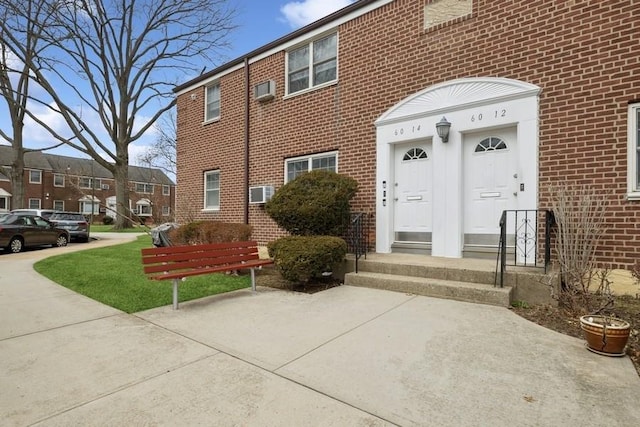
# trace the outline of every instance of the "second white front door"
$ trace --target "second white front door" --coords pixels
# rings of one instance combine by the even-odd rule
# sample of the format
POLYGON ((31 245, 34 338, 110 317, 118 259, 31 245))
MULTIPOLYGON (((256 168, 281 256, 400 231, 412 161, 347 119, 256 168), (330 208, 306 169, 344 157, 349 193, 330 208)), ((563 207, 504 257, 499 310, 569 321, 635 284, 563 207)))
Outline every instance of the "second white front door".
POLYGON ((509 128, 492 131, 465 135, 463 145, 464 205, 464 238, 465 246, 497 246, 499 237, 499 220, 503 211, 518 208, 517 200, 521 180, 518 161, 517 128, 509 128))

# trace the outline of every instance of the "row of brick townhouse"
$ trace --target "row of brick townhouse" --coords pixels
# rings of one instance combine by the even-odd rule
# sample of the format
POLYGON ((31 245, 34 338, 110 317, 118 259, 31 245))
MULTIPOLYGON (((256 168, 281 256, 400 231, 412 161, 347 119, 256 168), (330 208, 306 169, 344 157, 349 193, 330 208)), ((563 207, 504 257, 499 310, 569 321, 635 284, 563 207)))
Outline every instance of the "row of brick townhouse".
POLYGON ((497 244, 498 224, 502 210, 549 209, 552 186, 564 181, 590 185, 613 193, 607 217, 608 229, 597 258, 620 269, 634 264, 640 250, 640 18, 637 0, 360 0, 326 17, 176 87, 177 101, 178 172, 177 211, 179 215, 253 224, 256 238, 264 243, 283 235, 258 201, 306 170, 327 169, 350 175, 360 183, 353 209, 374 215, 375 251, 383 253, 413 249, 439 256, 461 257, 497 244))
MULTIPOLYGON (((79 212, 93 216, 95 220, 101 220, 105 215, 115 217, 115 184, 112 174, 93 160, 56 155, 35 151, 25 153, 25 170, 24 174, 25 196, 25 208, 38 209, 49 209, 79 212)), ((129 166, 130 211, 142 221, 165 222, 173 219, 175 207, 175 183, 160 169, 134 166, 129 166)), ((0 145, 0 211, 13 210, 10 178, 11 147, 0 145)))

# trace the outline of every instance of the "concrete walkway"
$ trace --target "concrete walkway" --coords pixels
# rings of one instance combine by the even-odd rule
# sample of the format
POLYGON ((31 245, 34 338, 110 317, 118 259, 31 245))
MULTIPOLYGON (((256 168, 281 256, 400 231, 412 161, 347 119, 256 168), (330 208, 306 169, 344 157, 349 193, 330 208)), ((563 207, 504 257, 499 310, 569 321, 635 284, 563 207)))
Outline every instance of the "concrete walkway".
POLYGON ((0 255, 0 425, 89 426, 208 425, 215 426, 600 426, 640 426, 640 380, 628 358, 607 358, 587 352, 581 340, 558 334, 522 319, 506 309, 363 288, 343 286, 311 295, 261 288, 255 296, 248 289, 182 304, 178 312, 165 307, 129 315, 78 295, 39 276, 31 268, 34 261, 56 253, 114 243, 130 235, 105 236, 103 241, 63 248, 0 255))

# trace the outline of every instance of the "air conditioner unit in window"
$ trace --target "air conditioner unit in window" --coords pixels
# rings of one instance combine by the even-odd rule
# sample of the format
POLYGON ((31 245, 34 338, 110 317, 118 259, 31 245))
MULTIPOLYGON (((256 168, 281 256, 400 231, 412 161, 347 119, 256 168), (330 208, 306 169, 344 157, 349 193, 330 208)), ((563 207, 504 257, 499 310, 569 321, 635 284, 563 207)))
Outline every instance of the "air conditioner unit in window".
POLYGON ((256 186, 252 187, 249 187, 249 204, 263 204, 267 202, 272 196, 274 192, 274 186, 256 186))
POLYGON ((107 184, 102 184, 101 186, 102 190, 109 190, 110 186, 107 184))
POLYGON ((262 101, 267 101, 273 99, 275 95, 275 81, 270 80, 257 84, 254 88, 254 98, 259 101, 264 102, 262 101))

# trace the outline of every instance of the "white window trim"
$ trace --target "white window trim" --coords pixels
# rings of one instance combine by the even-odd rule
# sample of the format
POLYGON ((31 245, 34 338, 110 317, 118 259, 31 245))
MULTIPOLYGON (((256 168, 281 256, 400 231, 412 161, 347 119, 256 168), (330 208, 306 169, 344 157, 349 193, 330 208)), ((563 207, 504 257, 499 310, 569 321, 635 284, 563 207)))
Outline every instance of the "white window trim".
POLYGON ((169 216, 171 211, 170 206, 162 206, 162 216, 169 216))
POLYGON ((296 157, 286 158, 284 162, 284 183, 287 184, 288 180, 287 166, 289 162, 293 162, 301 160, 308 160, 309 167, 308 171, 312 171, 312 162, 314 158, 320 158, 324 157, 335 156, 335 169, 338 173, 338 165, 339 161, 338 150, 301 156, 296 157))
POLYGON ((42 171, 40 170, 29 170, 29 183, 32 184, 42 184, 42 171), (39 180, 37 181, 33 181, 32 178, 32 173, 34 172, 38 172, 39 174, 39 180))
POLYGON ((627 151, 628 155, 627 180, 628 184, 627 197, 628 200, 640 200, 640 185, 637 181, 638 171, 640 165, 637 160, 637 152, 640 148, 640 142, 638 134, 640 127, 640 119, 637 117, 640 112, 640 103, 629 104, 628 113, 628 147, 627 151))
POLYGON ((65 176, 61 174, 54 174, 53 183, 54 187, 58 187, 63 188, 65 187, 65 176), (61 177, 62 179, 62 183, 61 185, 57 185, 56 182, 56 177, 61 177))
POLYGON ((54 200, 53 204, 53 208, 55 209, 56 203, 62 203, 62 209, 56 209, 59 210, 63 211, 65 210, 64 205, 65 207, 65 203, 64 200, 54 200))
POLYGON ((338 31, 334 30, 323 33, 294 46, 287 50, 285 57, 285 95, 282 99, 286 99, 307 93, 337 84, 339 79, 339 66, 340 62, 339 53, 340 40, 338 31), (315 41, 322 39, 333 34, 336 34, 336 79, 315 86, 311 86, 313 79, 313 50, 312 46, 315 41), (289 93, 289 53, 307 45, 310 46, 309 53, 309 87, 293 93, 289 93))
POLYGON ((202 212, 216 212, 220 211, 221 199, 220 170, 216 168, 216 170, 205 171, 203 175, 203 207, 202 212), (212 173, 218 173, 218 180, 219 184, 218 191, 219 196, 218 199, 218 207, 206 207, 207 194, 206 179, 208 174, 212 173))
POLYGON ((150 183, 138 182, 136 182, 134 183, 135 187, 135 192, 139 194, 154 194, 155 187, 154 184, 150 183), (145 190, 148 185, 151 189, 150 193, 149 191, 138 191, 138 185, 143 185, 145 190))
POLYGON ((222 107, 221 109, 221 105, 222 97, 221 86, 220 81, 216 81, 211 83, 204 86, 205 89, 204 94, 204 111, 203 115, 204 119, 203 124, 206 124, 216 122, 220 120, 222 107), (218 114, 216 117, 208 118, 207 115, 207 106, 208 108, 207 101, 209 87, 210 88, 215 86, 218 86, 219 100, 218 114))
POLYGON ((78 187, 82 189, 92 189, 92 188, 97 190, 101 189, 101 183, 102 183, 100 178, 90 177, 85 176, 81 176, 79 177, 78 178, 78 187), (90 181, 90 184, 87 186, 82 185, 82 180, 86 180, 85 179, 90 181))
POLYGON ((41 204, 42 203, 41 199, 37 198, 29 198, 28 201, 28 208, 31 209, 42 209, 41 204), (32 201, 36 201, 38 202, 38 206, 36 207, 32 207, 31 204, 32 201))
POLYGON ((162 188, 162 195, 165 196, 170 196, 171 192, 170 186, 168 185, 163 185, 162 188), (166 188, 166 192, 165 190, 166 188))

